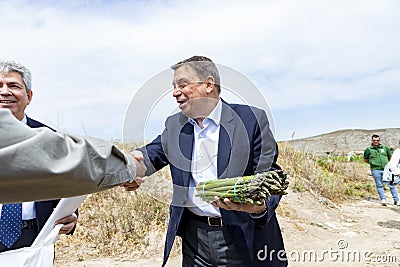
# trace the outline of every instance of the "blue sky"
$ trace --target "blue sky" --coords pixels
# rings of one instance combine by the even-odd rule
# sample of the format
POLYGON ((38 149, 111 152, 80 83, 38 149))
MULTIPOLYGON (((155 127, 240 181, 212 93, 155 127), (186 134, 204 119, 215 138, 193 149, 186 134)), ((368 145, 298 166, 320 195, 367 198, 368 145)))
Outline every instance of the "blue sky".
MULTIPOLYGON (((0 58, 19 61, 32 70, 34 99, 26 111, 28 115, 61 130, 113 140, 121 140, 125 114, 134 95, 147 81, 173 64, 192 55, 204 55, 247 76, 265 96, 273 115, 276 139, 281 140, 300 138, 348 128, 376 129, 398 127, 398 104, 400 97, 400 36, 398 28, 400 24, 400 0, 338 0, 334 1, 314 0, 291 1, 287 0, 253 1, 26 1, 4 1, 0 2, 0 31, 1 35, 0 58)), ((163 119, 174 109, 170 107, 165 113, 158 114, 146 137, 161 131, 163 119)))

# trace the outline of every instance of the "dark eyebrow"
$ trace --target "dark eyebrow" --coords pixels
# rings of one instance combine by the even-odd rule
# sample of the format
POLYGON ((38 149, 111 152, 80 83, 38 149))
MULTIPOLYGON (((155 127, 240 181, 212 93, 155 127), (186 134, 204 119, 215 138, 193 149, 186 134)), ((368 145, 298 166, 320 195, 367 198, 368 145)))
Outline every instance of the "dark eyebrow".
POLYGON ((17 85, 21 86, 23 85, 18 82, 9 82, 6 84, 11 85, 17 85))
POLYGON ((14 81, 6 83, 8 87, 17 87, 19 89, 23 89, 24 87, 24 85, 18 82, 12 82, 14 81))

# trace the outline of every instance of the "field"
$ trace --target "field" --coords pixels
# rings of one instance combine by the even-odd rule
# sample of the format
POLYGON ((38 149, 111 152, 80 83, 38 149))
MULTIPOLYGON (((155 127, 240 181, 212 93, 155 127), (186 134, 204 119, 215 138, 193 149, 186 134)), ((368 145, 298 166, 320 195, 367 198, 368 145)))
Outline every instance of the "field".
MULTIPOLYGON (((140 190, 128 193, 120 187, 89 196, 81 206, 77 229, 73 236, 62 236, 56 245, 56 266, 122 266, 126 263, 130 266, 139 266, 136 260, 156 259, 156 266, 160 266, 164 244, 165 233, 168 220, 168 205, 171 195, 170 179, 168 170, 163 170, 156 175, 150 178, 140 190), (104 265, 106 261, 112 263, 104 265)), ((361 216, 361 220, 350 217, 356 213, 351 207, 356 209, 362 205, 373 213, 372 209, 379 213, 381 208, 378 202, 373 180, 369 173, 368 165, 363 162, 362 156, 354 156, 350 158, 342 156, 331 157, 315 155, 296 151, 285 143, 281 143, 278 163, 287 171, 290 177, 289 195, 283 197, 277 212, 287 248, 297 248, 304 242, 303 238, 312 237, 311 233, 319 233, 315 245, 310 239, 310 247, 317 247, 324 244, 324 238, 320 239, 323 233, 335 237, 336 232, 332 230, 320 221, 326 217, 330 217, 328 225, 352 223, 370 220, 361 216), (343 217, 346 210, 349 212, 349 217, 343 217), (353 203, 359 203, 354 207, 353 203)), ((398 237, 399 247, 395 252, 399 255, 400 243, 400 221, 393 219, 389 225, 398 237)), ((171 257, 179 256, 180 242, 177 238, 171 257)), ((398 209, 389 206, 384 216, 393 217, 392 209, 399 214, 398 209)), ((363 225, 357 225, 357 229, 350 230, 356 233, 362 231, 363 225)))

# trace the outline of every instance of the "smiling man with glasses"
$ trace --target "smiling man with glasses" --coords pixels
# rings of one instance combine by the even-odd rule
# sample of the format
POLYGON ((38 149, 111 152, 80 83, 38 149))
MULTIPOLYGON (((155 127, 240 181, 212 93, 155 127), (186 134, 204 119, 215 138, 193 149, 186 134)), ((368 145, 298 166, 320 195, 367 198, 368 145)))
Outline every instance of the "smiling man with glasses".
MULTIPOLYGON (((387 205, 386 197, 384 192, 383 181, 383 172, 386 165, 391 158, 392 154, 389 148, 380 144, 380 139, 379 135, 372 135, 371 144, 364 152, 364 161, 370 164, 371 172, 375 182, 377 191, 379 195, 381 202, 382 207, 387 205)), ((393 197, 394 205, 398 205, 399 201, 397 190, 395 186, 389 184, 390 191, 393 197)))
MULTIPOLYGON (((273 195, 260 205, 245 203, 234 203, 226 199, 217 198, 209 204, 194 195, 196 185, 205 180, 251 175, 280 167, 275 163, 277 156, 276 143, 271 131, 265 111, 248 105, 227 103, 220 96, 221 89, 219 72, 216 66, 210 59, 200 56, 195 56, 178 63, 171 67, 174 72, 172 83, 174 89, 172 95, 181 111, 166 118, 165 128, 162 134, 140 150, 144 155, 144 161, 148 169, 147 176, 169 165, 173 184, 173 198, 170 208, 170 217, 165 246, 163 267, 166 263, 176 236, 182 237, 182 267, 199 266, 243 266, 252 267, 263 266, 283 267, 287 265, 282 235, 275 212, 282 196, 273 195), (267 258, 259 258, 259 251, 267 250, 271 252, 267 258)), ((140 182, 140 178, 136 177, 136 182, 140 182)), ((128 191, 130 186, 126 185, 128 191)))

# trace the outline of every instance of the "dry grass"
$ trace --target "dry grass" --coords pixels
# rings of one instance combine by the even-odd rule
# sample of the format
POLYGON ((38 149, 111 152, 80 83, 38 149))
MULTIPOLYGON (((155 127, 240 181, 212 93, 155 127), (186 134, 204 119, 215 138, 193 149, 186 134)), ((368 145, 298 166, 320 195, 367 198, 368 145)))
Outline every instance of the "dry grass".
POLYGON ((349 162, 347 157, 318 157, 308 153, 297 151, 285 143, 280 143, 280 156, 278 162, 282 168, 288 172, 291 177, 291 188, 295 191, 302 191, 306 190, 326 198, 335 202, 340 202, 349 198, 367 198, 376 193, 373 179, 369 176, 369 169, 368 164, 363 163, 359 158, 354 158, 349 162))
MULTIPOLYGON (((147 258, 162 257, 169 214, 168 204, 172 196, 172 188, 168 167, 149 177, 141 189, 133 192, 127 192, 120 187, 90 195, 79 208, 79 216, 77 228, 73 236, 61 236, 56 245, 56 262, 62 265, 62 262, 81 261, 97 258, 109 257, 121 261, 129 261, 139 258, 147 258)), ((180 247, 180 241, 178 238, 171 255, 177 254, 180 247)), ((127 150, 131 150, 137 146, 133 144, 123 147, 127 150)))
MULTIPOLYGON (((73 236, 62 236, 57 244, 56 261, 59 264, 76 260, 82 261, 94 258, 101 258, 110 257, 119 261, 127 261, 139 258, 162 257, 166 230, 168 221, 168 206, 172 193, 172 188, 168 169, 165 169, 150 178, 140 190, 129 193, 124 191, 121 187, 90 195, 80 207, 80 215, 76 231, 73 236)), ((319 158, 309 154, 296 151, 284 143, 280 147, 280 156, 278 162, 288 173, 290 177, 290 187, 293 192, 307 190, 335 202, 339 202, 349 198, 366 198, 375 193, 373 180, 367 176, 369 170, 367 164, 356 162, 347 162, 347 160, 335 158, 319 158)), ((296 216, 295 211, 289 209, 281 204, 277 212, 282 216, 288 217, 296 216)), ((179 239, 177 239, 172 254, 179 253, 180 245, 179 239)), ((130 145, 128 149, 133 149, 135 145, 130 145)))

